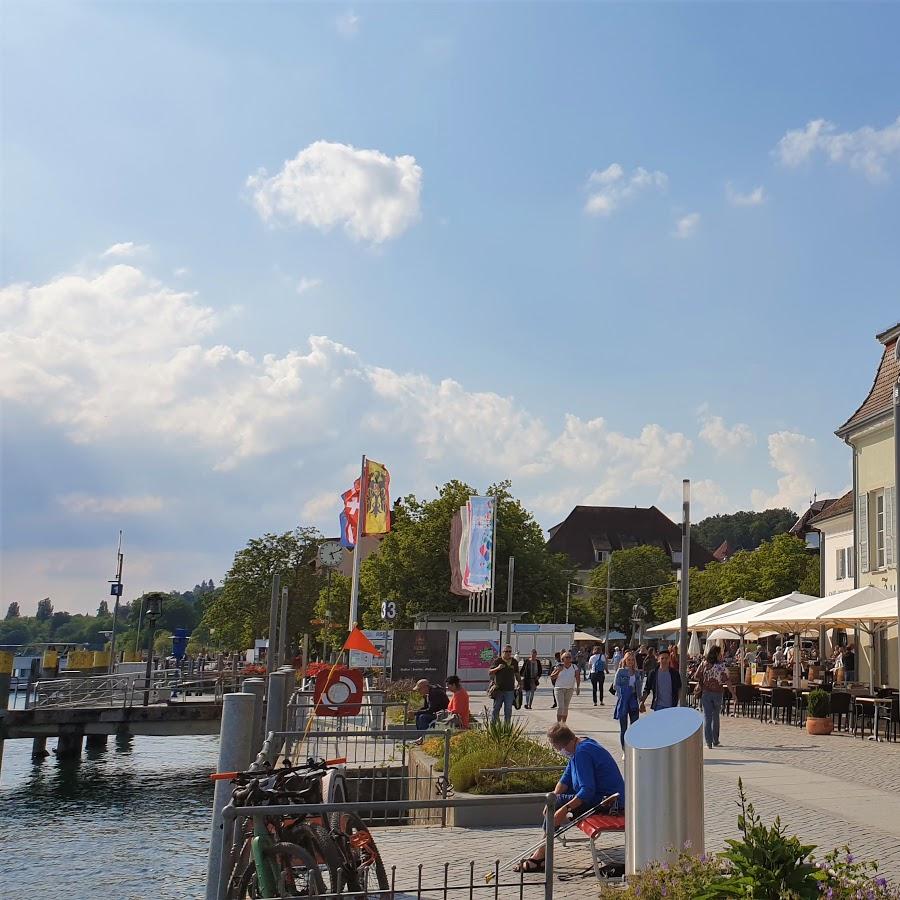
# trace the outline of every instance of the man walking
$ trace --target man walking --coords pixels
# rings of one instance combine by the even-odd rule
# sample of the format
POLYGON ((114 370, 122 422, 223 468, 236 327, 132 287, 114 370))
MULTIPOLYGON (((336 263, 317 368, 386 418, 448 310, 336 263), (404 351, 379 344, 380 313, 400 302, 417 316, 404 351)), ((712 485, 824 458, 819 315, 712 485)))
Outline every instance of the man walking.
POLYGON ((598 704, 598 693, 599 695, 599 705, 604 705, 603 689, 607 670, 607 662, 603 647, 600 645, 595 645, 591 656, 588 661, 589 674, 592 687, 593 699, 593 704, 596 708, 598 704))
POLYGON ((500 657, 494 660, 489 671, 493 684, 493 707, 492 720, 495 722, 499 720, 501 705, 504 710, 504 718, 507 722, 511 721, 515 691, 520 679, 518 668, 518 662, 513 658, 511 645, 506 645, 500 657))
POLYGON ((678 706, 682 683, 680 673, 672 668, 669 652, 664 650, 658 654, 658 667, 652 670, 647 678, 641 699, 640 712, 646 712, 645 703, 648 696, 652 694, 651 709, 655 711, 678 706))
POLYGON ((524 697, 524 706, 527 710, 532 708, 534 696, 539 683, 540 678, 543 674, 543 669, 537 653, 537 649, 532 649, 530 657, 523 662, 520 668, 520 672, 524 697))

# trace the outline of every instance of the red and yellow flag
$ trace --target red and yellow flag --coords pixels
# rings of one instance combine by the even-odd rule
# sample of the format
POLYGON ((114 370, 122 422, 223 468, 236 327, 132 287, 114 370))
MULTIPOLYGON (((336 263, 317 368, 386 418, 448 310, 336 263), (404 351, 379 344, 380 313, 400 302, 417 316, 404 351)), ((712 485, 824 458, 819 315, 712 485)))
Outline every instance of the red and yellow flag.
POLYGON ((390 531, 390 479, 389 472, 383 464, 370 460, 366 460, 365 509, 364 523, 362 529, 362 533, 368 535, 376 535, 385 534, 390 531))

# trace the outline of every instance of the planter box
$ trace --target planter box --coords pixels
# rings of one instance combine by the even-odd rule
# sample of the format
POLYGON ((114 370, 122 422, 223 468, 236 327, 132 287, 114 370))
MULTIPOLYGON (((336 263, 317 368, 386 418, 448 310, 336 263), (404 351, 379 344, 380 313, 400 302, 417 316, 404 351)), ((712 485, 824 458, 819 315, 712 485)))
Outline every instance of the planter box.
MULTIPOLYGON (((450 808, 447 813, 447 824, 458 827, 472 828, 527 826, 538 826, 542 821, 542 813, 545 803, 545 793, 517 795, 524 798, 521 804, 509 806, 494 806, 487 802, 479 808, 450 808)), ((437 787, 437 778, 444 774, 435 770, 435 759, 417 747, 410 747, 408 754, 408 771, 411 780, 408 797, 440 797, 437 787), (431 785, 427 793, 422 784, 431 785)), ((490 795, 454 791, 452 797, 460 799, 490 799, 490 795)), ((415 820, 417 811, 411 811, 411 818, 415 820)), ((421 816, 428 816, 428 811, 421 811, 421 816)))
POLYGON ((831 717, 819 718, 808 716, 806 722, 806 726, 808 734, 813 735, 830 735, 833 730, 833 721, 831 717))

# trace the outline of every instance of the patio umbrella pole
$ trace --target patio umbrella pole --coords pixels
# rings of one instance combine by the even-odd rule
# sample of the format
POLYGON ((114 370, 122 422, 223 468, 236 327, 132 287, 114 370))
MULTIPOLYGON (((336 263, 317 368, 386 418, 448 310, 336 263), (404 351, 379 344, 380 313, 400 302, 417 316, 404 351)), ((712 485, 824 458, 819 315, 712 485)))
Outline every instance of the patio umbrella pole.
POLYGON ((799 631, 794 634, 795 639, 794 648, 794 688, 797 689, 800 687, 801 663, 801 652, 800 633, 799 631))

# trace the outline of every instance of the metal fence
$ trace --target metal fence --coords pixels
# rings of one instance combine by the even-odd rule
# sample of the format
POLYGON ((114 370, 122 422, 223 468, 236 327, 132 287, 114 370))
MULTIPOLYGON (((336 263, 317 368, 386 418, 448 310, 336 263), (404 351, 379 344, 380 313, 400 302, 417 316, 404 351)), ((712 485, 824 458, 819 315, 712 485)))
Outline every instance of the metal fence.
MULTIPOLYGON (((529 878, 526 873, 509 871, 509 867, 486 854, 477 860, 454 860, 452 870, 450 861, 442 861, 437 872, 427 870, 414 851, 404 854, 404 862, 386 861, 389 886, 386 890, 366 890, 369 898, 413 900, 448 900, 459 895, 497 900, 509 898, 553 900, 554 817, 555 804, 553 795, 547 795, 543 844, 546 857, 545 871, 529 878)), ((247 864, 246 844, 252 834, 253 816, 272 817, 315 818, 343 812, 359 813, 356 803, 297 804, 245 807, 226 806, 223 812, 223 831, 216 897, 220 900, 230 900, 229 885, 240 882, 240 867, 247 864)), ((477 808, 488 809, 534 803, 534 795, 507 795, 480 798, 384 801, 374 804, 383 816, 404 811, 444 811, 460 808, 477 808)), ((344 895, 324 894, 321 900, 337 900, 344 895)))
POLYGON ((290 730, 302 731, 307 728, 318 731, 327 730, 358 729, 383 730, 392 725, 404 726, 409 716, 409 707, 406 701, 388 701, 382 691, 366 690, 363 694, 363 700, 358 715, 337 717, 320 714, 317 710, 313 691, 302 689, 294 692, 287 708, 286 727, 290 730))

